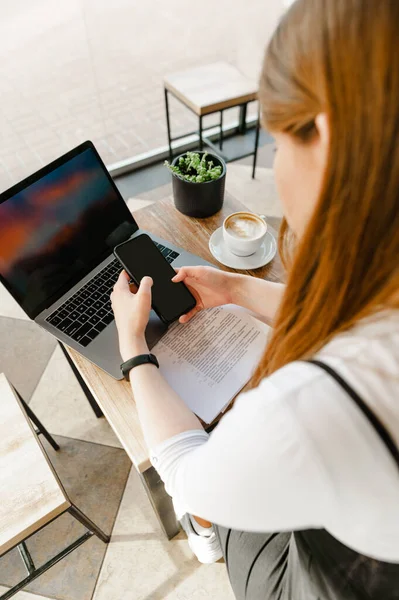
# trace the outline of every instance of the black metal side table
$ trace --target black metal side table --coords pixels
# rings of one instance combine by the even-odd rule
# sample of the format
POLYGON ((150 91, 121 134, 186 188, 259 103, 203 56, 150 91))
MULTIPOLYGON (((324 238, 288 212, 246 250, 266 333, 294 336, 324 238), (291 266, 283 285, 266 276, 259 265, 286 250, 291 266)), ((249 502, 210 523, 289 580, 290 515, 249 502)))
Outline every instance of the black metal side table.
MULTIPOLYGON (((199 149, 203 150, 204 143, 226 160, 228 160, 223 154, 223 110, 234 107, 240 107, 240 122, 239 131, 243 134, 246 130, 246 117, 248 104, 258 100, 258 88, 256 84, 248 79, 230 64, 223 62, 215 63, 186 70, 171 74, 164 78, 164 91, 170 162, 173 158, 172 142, 195 133, 199 135, 199 149), (172 138, 168 94, 171 94, 198 117, 198 129, 172 138), (219 130, 220 128, 219 148, 208 138, 204 137, 203 133, 215 126, 203 127, 203 117, 211 114, 220 112, 219 130)), ((258 116, 256 127, 254 149, 250 152, 228 159, 236 160, 253 155, 252 179, 255 174, 259 137, 260 121, 258 108, 258 116)))

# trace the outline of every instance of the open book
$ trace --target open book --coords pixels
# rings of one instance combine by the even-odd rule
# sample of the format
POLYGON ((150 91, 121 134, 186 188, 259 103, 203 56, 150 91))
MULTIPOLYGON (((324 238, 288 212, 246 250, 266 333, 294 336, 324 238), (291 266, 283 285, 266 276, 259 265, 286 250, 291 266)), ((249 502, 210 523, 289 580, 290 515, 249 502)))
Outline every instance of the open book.
POLYGON ((218 414, 225 409, 230 402, 249 380, 265 348, 270 328, 243 309, 233 305, 204 310, 198 314, 188 323, 183 325, 178 323, 173 324, 152 350, 159 360, 161 372, 174 390, 178 393, 192 411, 206 423, 211 423, 218 414))

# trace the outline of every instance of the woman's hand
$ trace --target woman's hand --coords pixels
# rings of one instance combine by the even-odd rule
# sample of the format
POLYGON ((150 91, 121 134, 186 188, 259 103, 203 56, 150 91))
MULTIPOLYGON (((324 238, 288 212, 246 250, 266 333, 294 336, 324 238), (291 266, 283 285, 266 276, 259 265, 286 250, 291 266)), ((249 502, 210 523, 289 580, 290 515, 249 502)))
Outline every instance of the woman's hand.
POLYGON ((141 282, 139 288, 135 288, 135 294, 130 290, 136 286, 129 286, 129 277, 126 271, 122 271, 118 279, 110 296, 119 338, 119 345, 122 358, 125 361, 138 354, 147 353, 148 349, 145 339, 145 330, 148 323, 151 307, 151 295, 152 279, 149 277, 144 277, 141 282))
POLYGON ((221 271, 215 268, 204 266, 196 266, 194 267, 183 267, 176 269, 177 273, 172 280, 174 282, 184 282, 196 299, 197 303, 194 309, 179 318, 180 323, 186 323, 198 312, 203 309, 219 306, 233 302, 233 289, 236 275, 221 271))

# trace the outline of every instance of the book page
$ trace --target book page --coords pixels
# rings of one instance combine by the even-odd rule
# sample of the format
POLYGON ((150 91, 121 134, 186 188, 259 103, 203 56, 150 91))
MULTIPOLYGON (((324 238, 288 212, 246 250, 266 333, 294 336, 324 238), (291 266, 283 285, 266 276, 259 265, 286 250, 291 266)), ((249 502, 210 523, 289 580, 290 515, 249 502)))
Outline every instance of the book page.
POLYGON ((230 305, 206 310, 199 313, 188 323, 183 325, 178 323, 173 324, 152 350, 159 360, 160 370, 173 389, 179 394, 191 410, 206 423, 210 423, 226 406, 249 380, 265 348, 269 327, 238 307, 230 305))

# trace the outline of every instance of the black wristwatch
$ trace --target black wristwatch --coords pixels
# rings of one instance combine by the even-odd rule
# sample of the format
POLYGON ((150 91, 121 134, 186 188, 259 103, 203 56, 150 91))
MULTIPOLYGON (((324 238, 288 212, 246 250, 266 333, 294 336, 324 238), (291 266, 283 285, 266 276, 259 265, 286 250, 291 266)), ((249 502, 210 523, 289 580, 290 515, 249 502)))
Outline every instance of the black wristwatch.
POLYGON ((129 381, 129 374, 132 368, 140 365, 147 364, 154 364, 159 369, 159 364, 157 359, 155 355, 151 354, 142 354, 144 355, 139 355, 128 360, 121 364, 120 367, 125 380, 129 381))

